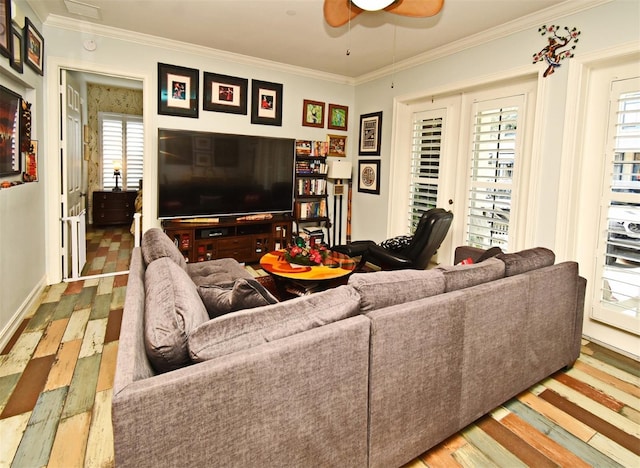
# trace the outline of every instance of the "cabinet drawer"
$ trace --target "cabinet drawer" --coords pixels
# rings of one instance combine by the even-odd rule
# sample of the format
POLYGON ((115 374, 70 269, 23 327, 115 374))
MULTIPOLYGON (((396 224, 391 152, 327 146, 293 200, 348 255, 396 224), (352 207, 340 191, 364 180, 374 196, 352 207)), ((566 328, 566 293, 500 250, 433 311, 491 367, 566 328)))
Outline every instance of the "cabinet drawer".
POLYGON ((221 238, 217 240, 217 246, 218 250, 231 250, 241 248, 251 248, 251 238, 247 237, 232 237, 230 238, 221 238))
POLYGON ((249 261, 253 259, 254 255, 252 249, 248 246, 244 247, 239 247, 235 249, 231 248, 227 249, 222 249, 218 248, 216 258, 233 258, 240 262, 245 261, 249 261))

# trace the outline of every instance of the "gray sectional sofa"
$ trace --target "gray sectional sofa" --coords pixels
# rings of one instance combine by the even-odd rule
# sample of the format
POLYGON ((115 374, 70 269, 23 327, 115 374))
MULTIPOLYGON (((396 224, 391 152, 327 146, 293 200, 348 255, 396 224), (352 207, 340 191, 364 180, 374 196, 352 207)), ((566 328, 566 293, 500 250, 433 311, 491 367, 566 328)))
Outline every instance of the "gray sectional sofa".
MULTIPOLYGON (((585 285, 574 262, 555 263, 553 252, 540 248, 502 255, 475 264, 423 271, 412 270, 353 274, 346 286, 280 303, 254 304, 214 318, 199 293, 213 282, 225 283, 223 294, 228 298, 237 282, 246 286, 250 275, 233 260, 216 260, 195 265, 184 264, 158 232, 149 231, 132 256, 120 337, 112 406, 116 466, 399 467, 532 385, 573 362, 579 356, 585 285)), ((482 251, 458 247, 457 258, 478 257, 482 251)))

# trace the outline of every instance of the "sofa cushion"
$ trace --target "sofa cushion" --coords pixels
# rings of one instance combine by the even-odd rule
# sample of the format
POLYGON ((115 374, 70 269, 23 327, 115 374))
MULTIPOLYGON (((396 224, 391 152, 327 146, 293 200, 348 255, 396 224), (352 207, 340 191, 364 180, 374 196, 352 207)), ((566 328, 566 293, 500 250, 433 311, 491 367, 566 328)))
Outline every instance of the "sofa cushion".
POLYGON ((360 295, 360 306, 363 313, 401 303, 408 302, 442 293, 445 291, 445 280, 442 270, 409 270, 383 271, 371 273, 360 273, 352 275, 349 279, 348 284, 353 286, 360 295))
POLYGON ((198 286, 198 291, 210 318, 214 318, 231 312, 246 309, 277 303, 277 299, 255 279, 250 279, 240 278, 232 282, 228 282, 216 285, 202 285, 198 286))
POLYGON ((185 269, 187 264, 185 259, 177 247, 165 233, 159 228, 149 228, 144 234, 141 241, 141 248, 144 260, 147 266, 151 264, 154 260, 161 258, 169 258, 182 268, 185 269))
POLYGON ((548 266, 553 265, 555 261, 555 254, 547 248, 538 247, 508 254, 500 254, 495 257, 505 262, 505 276, 508 277, 524 273, 528 271, 548 266))
POLYGON ((234 312, 214 319, 202 324, 189 334, 188 343, 191 359, 196 362, 204 361, 279 339, 356 315, 359 311, 359 298, 353 287, 341 286, 330 290, 262 307, 234 312))
POLYGON ((190 263, 186 265, 186 270, 193 282, 197 285, 211 285, 232 282, 239 278, 252 279, 251 274, 238 262, 232 258, 223 258, 202 262, 190 263))
POLYGON ((184 270, 170 259, 165 257, 153 261, 147 268, 145 274, 145 321, 144 326, 145 346, 150 362, 157 372, 166 372, 183 366, 190 363, 187 344, 187 336, 189 332, 209 319, 207 312, 201 300, 195 285, 184 270))
POLYGON ((499 259, 493 258, 489 258, 480 263, 462 265, 438 267, 443 271, 445 282, 445 292, 448 292, 466 288, 505 277, 505 263, 499 259))

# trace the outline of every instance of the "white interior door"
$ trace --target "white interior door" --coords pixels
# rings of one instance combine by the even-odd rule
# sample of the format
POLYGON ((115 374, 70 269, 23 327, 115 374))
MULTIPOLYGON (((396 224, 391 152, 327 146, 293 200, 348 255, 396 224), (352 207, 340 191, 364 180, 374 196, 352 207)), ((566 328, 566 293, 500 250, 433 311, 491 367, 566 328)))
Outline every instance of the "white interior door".
POLYGON ((80 87, 73 75, 66 71, 61 71, 61 100, 64 104, 61 108, 61 168, 62 174, 61 200, 62 246, 61 250, 63 273, 63 279, 77 277, 83 266, 86 255, 86 246, 84 240, 84 220, 86 205, 86 195, 83 190, 82 126, 80 87))

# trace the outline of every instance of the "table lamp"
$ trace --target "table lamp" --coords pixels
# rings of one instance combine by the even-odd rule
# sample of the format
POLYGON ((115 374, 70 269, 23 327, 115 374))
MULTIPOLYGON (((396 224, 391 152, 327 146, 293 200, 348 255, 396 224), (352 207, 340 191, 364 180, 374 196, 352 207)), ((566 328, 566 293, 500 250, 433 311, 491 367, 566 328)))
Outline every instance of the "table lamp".
POLYGON ((121 160, 114 160, 112 164, 113 165, 115 181, 115 187, 111 190, 114 191, 121 191, 121 189, 118 184, 118 178, 121 176, 122 162, 121 160))

